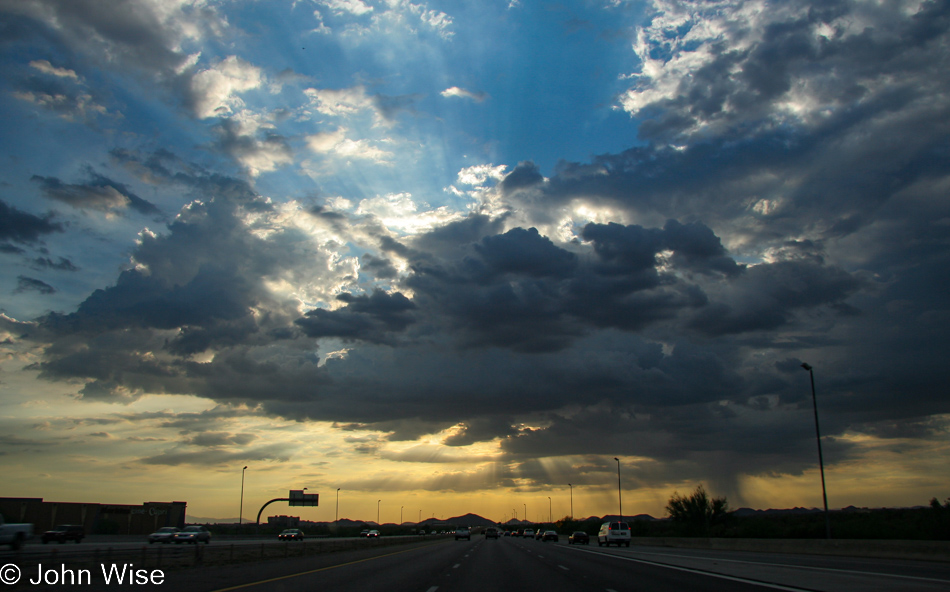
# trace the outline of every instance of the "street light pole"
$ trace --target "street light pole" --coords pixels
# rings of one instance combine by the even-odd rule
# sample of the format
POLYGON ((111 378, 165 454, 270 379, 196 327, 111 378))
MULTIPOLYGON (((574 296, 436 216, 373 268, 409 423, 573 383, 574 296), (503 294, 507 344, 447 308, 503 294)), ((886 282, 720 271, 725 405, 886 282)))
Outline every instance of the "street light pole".
POLYGON ((376 522, 378 526, 380 523, 380 509, 379 511, 381 500, 378 500, 377 505, 377 520, 376 522))
POLYGON ((548 496, 549 502, 549 522, 553 524, 553 523, 552 501, 550 496, 548 496))
POLYGON ((572 484, 569 483, 570 493, 570 508, 571 510, 570 517, 573 522, 573 488, 572 484))
POLYGON ((524 520, 526 523, 528 520, 526 508, 526 504, 523 503, 524 509, 523 521, 524 520))
POLYGON ((336 522, 338 527, 339 511, 339 496, 340 488, 336 488, 336 510, 335 521, 336 522))
POLYGON ((810 376, 811 389, 813 398, 813 404, 819 460, 823 499, 826 530, 826 538, 831 540, 831 531, 826 490, 825 478, 823 464, 823 459, 817 407, 817 403, 813 370, 812 366, 806 363, 802 363, 801 367, 808 371, 810 376))
POLYGON ((242 470, 241 496, 240 500, 239 521, 239 527, 242 523, 243 517, 243 496, 244 490, 245 472, 249 466, 244 466, 242 470))
POLYGON ((402 525, 403 521, 403 510, 404 506, 401 506, 400 511, 400 525, 402 525))
POLYGON ((623 522, 622 503, 622 491, 621 486, 620 465, 620 461, 618 457, 615 457, 615 461, 617 461, 618 485, 618 496, 620 516, 620 522, 623 522))

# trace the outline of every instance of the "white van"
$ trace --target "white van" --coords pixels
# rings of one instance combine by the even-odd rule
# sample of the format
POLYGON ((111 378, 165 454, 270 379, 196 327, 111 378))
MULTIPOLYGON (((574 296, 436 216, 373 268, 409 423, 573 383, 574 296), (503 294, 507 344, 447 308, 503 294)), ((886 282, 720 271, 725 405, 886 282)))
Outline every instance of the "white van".
POLYGON ((625 544, 628 548, 631 543, 631 533, 628 524, 624 522, 608 522, 603 523, 598 534, 598 546, 614 544, 620 545, 625 544))

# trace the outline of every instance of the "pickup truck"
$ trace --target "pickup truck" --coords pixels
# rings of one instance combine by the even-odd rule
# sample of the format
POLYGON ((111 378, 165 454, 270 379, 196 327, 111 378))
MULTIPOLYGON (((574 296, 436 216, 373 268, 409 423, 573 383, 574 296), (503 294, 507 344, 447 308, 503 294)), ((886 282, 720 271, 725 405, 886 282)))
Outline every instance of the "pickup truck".
POLYGON ((33 525, 25 523, 21 524, 6 524, 2 516, 0 516, 0 545, 10 545, 11 549, 15 550, 19 549, 22 544, 33 536, 33 525))

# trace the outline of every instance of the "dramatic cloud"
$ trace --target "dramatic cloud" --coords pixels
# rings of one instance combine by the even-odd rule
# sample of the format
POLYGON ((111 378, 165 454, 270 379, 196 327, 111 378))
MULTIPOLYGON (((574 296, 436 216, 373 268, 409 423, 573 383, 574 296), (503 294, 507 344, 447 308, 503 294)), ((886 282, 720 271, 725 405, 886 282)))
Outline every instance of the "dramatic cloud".
MULTIPOLYGON (((615 496, 615 457, 622 459, 635 503, 658 515, 669 492, 703 481, 737 505, 815 505, 813 409, 804 361, 814 366, 829 478, 838 482, 835 505, 920 504, 948 483, 922 458, 936 458, 947 445, 950 305, 942 279, 949 276, 950 1, 654 1, 571 5, 556 11, 515 1, 447 14, 424 2, 339 0, 271 6, 129 0, 108 14, 84 1, 0 1, 4 49, 1 103, 9 115, 0 170, 0 279, 6 296, 0 318, 3 425, 38 425, 35 437, 9 440, 7 456, 61 475, 69 445, 71 480, 109 479, 118 466, 136 482, 180 474, 188 481, 254 463, 257 492, 283 489, 288 478, 376 503, 378 491, 477 493, 486 513, 502 514, 512 493, 531 500, 572 482, 593 514, 615 496)), ((13 472, 11 487, 40 496, 33 469, 13 472)), ((207 515, 230 503, 222 490, 207 515)))
POLYGON ((21 211, 0 200, 0 240, 9 241, 24 244, 37 242, 44 235, 64 231, 63 225, 52 221, 54 216, 50 214, 40 217, 21 211))
POLYGON ((129 191, 127 187, 95 173, 89 170, 90 182, 83 184, 67 184, 54 177, 47 178, 35 175, 31 179, 39 184, 43 192, 48 198, 62 202, 81 210, 93 210, 107 213, 130 208, 146 215, 155 215, 161 213, 156 206, 129 191))

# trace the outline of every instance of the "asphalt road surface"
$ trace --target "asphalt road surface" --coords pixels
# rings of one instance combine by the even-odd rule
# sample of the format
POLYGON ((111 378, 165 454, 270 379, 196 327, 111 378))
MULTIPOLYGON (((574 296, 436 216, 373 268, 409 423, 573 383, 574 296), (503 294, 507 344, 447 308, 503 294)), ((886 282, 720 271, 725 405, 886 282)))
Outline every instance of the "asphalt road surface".
MULTIPOLYGON (((602 549, 595 546, 568 546, 563 539, 558 543, 506 538, 487 540, 477 535, 470 541, 428 541, 393 547, 331 553, 302 558, 168 572, 162 585, 133 585, 133 589, 173 590, 177 592, 327 592, 357 590, 363 592, 481 592, 523 590, 551 592, 576 591, 622 592, 627 591, 750 591, 763 592, 771 590, 838 592, 925 592, 950 590, 950 564, 910 562, 765 554, 691 551, 639 547, 602 549)), ((104 586, 95 575, 92 584, 71 589, 109 590, 117 586, 104 586)), ((16 589, 37 589, 41 587, 19 584, 16 589)), ((63 590, 68 588, 60 585, 41 588, 63 590)))

